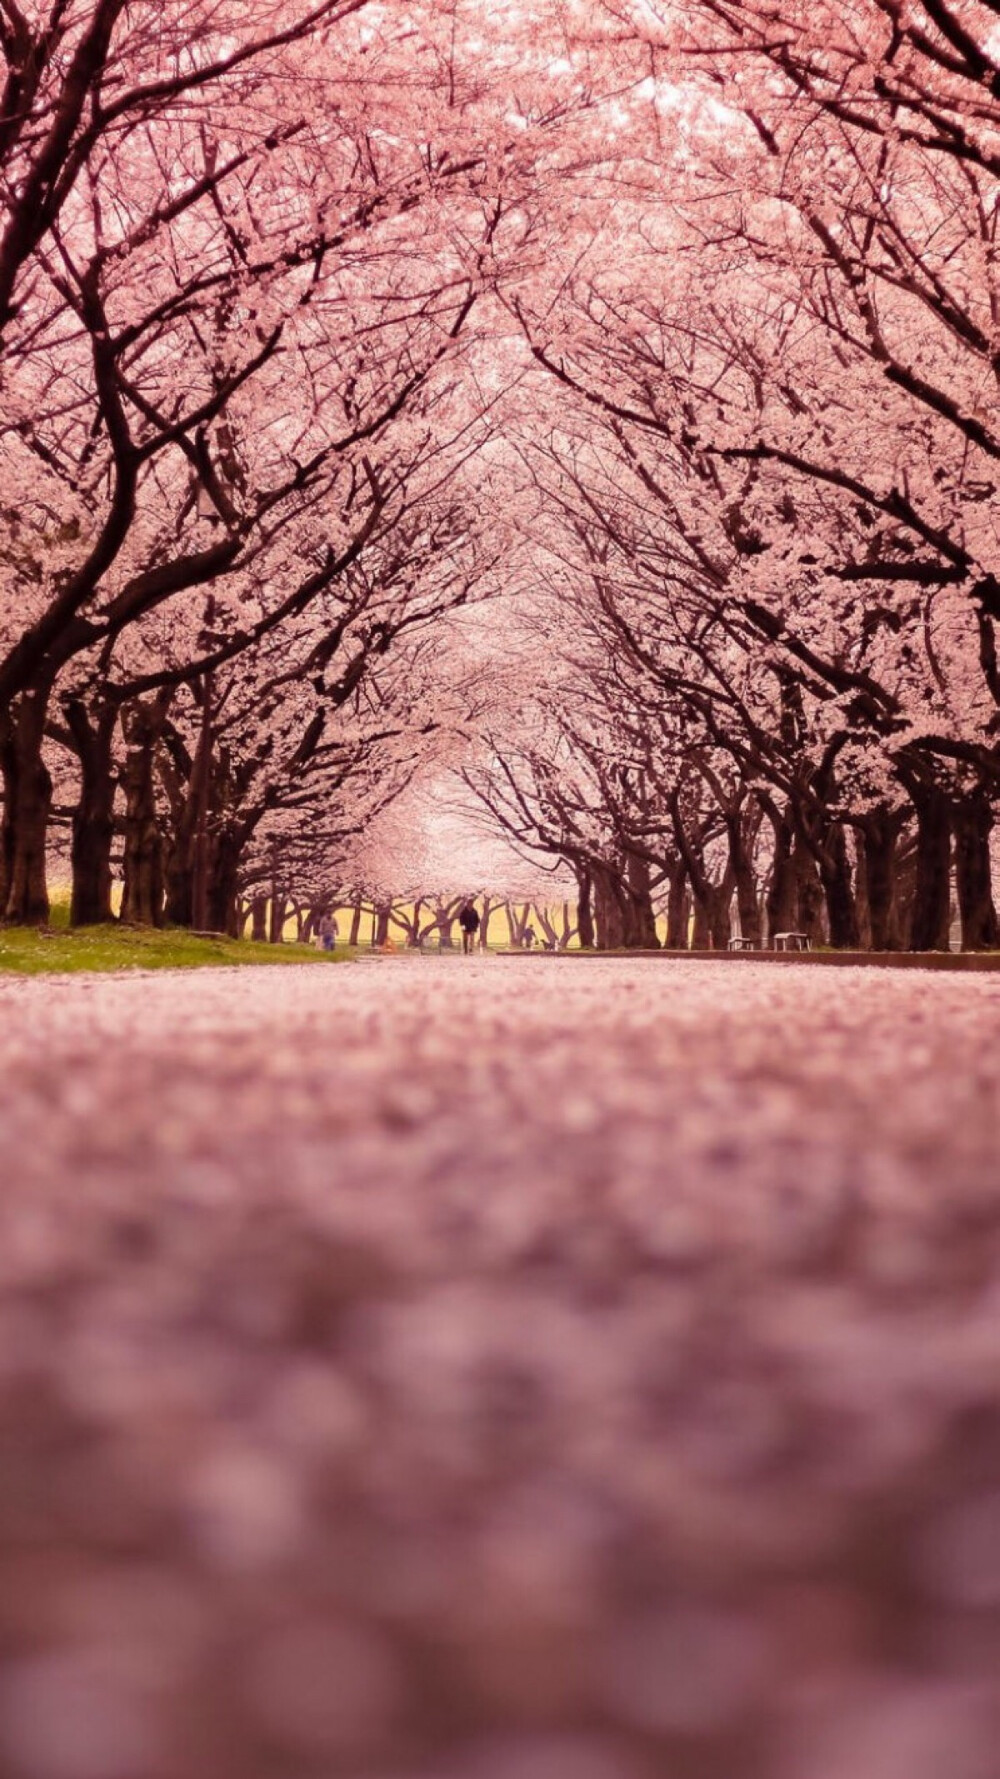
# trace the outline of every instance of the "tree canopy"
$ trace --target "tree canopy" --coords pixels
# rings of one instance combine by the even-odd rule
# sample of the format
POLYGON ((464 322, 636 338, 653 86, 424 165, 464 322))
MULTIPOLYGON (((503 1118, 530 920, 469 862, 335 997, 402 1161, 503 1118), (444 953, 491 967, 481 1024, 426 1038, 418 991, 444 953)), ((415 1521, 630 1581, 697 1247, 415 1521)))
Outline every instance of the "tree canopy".
POLYGON ((581 0, 486 8, 480 0, 0 1, 0 183, 0 909, 8 922, 44 922, 54 858, 72 879, 74 921, 110 919, 116 877, 125 918, 235 931, 250 899, 279 877, 320 898, 361 880, 375 851, 386 883, 386 811, 415 780, 440 784, 533 870, 575 885, 582 944, 715 946, 796 929, 841 948, 920 949, 996 946, 994 827, 1000 787, 1000 540, 998 536, 1000 40, 989 0, 581 0))

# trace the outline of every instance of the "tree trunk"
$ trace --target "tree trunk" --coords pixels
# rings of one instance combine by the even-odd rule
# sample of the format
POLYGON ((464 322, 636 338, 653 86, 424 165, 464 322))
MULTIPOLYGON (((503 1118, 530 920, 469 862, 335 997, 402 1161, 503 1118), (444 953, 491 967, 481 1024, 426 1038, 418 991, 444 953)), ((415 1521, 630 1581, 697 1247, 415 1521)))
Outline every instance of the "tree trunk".
POLYGON ((549 917, 547 907, 543 904, 535 903, 532 910, 533 916, 542 933, 542 949, 550 952, 555 951, 557 944, 557 932, 549 917))
POLYGON ((169 845, 166 850, 165 868, 166 920, 169 924, 185 927, 195 927, 192 860, 192 828, 193 810, 190 798, 186 798, 179 816, 175 822, 169 845))
POLYGON ((688 946, 688 931, 690 911, 690 898, 687 886, 687 870, 682 860, 677 860, 671 865, 668 876, 668 899, 666 949, 671 950, 686 950, 688 946))
POLYGON ((695 925, 692 943, 694 949, 727 949, 731 932, 731 907, 734 884, 732 865, 728 858, 721 882, 713 885, 709 877, 704 854, 704 833, 692 841, 681 812, 679 797, 675 796, 672 809, 674 831, 677 847, 688 874, 695 911, 695 925))
POLYGON ((123 869, 122 921, 129 924, 161 926, 163 922, 163 879, 159 837, 155 824, 144 817, 144 804, 140 787, 133 786, 126 778, 126 822, 123 869))
POLYGON ((571 905, 567 899, 562 904, 562 928, 559 940, 559 951, 567 951, 572 938, 576 935, 577 930, 573 922, 571 911, 571 905))
POLYGON ((360 898, 353 903, 349 942, 350 946, 355 947, 359 944, 361 922, 364 904, 360 898))
POLYGON ((479 948, 483 951, 488 951, 488 930, 493 907, 490 897, 486 894, 483 899, 483 904, 478 939, 479 948))
POLYGON ((626 918, 625 927, 625 943, 628 948, 655 950, 660 949, 651 894, 651 874, 649 862, 644 856, 629 851, 626 858, 625 897, 626 918))
POLYGON ((732 871, 728 865, 722 881, 719 885, 711 885, 708 893, 706 911, 712 950, 727 950, 732 933, 731 911, 733 892, 732 871))
POLYGON ((13 741, 13 721, 10 711, 3 711, 0 715, 0 776, 3 786, 2 815, 0 819, 0 919, 7 904, 12 873, 14 845, 13 805, 16 783, 16 757, 13 741))
MULTIPOLYGON (((795 873, 797 896, 797 908, 795 929, 805 933, 813 945, 823 945, 826 936, 823 925, 824 892, 815 858, 802 839, 796 839, 792 856, 795 873)), ((774 931, 790 930, 779 927, 774 931)))
POLYGON ((377 903, 374 909, 372 945, 377 948, 386 946, 390 936, 391 903, 377 903))
POLYGON ((977 793, 953 808, 952 817, 955 840, 955 873, 961 925, 963 951, 991 950, 998 946, 998 924, 992 889, 990 838, 993 825, 993 814, 987 796, 977 793))
POLYGON ((767 919, 768 941, 773 947, 775 933, 794 930, 799 919, 799 878, 793 850, 794 836, 793 826, 788 812, 781 813, 769 805, 767 812, 773 830, 774 848, 770 883, 765 902, 767 919))
POLYGON ((214 685, 212 673, 207 673, 196 689, 201 709, 201 718, 197 745, 192 766, 189 799, 192 815, 190 834, 191 918, 195 930, 216 929, 213 917, 212 903, 215 866, 212 826, 212 777, 214 741, 213 712, 214 685))
POLYGON ((726 819, 731 874, 734 879, 741 937, 752 941, 756 947, 760 942, 760 911, 751 854, 744 832, 744 813, 741 809, 726 819))
POLYGON ((417 898, 412 904, 409 916, 404 912, 397 913, 395 917, 403 926, 405 934, 405 942, 407 949, 420 949, 420 934, 421 916, 423 908, 423 898, 417 898))
POLYGON ((948 805, 944 795, 937 790, 921 791, 917 801, 917 848, 916 875, 909 949, 913 951, 948 951, 950 947, 950 871, 951 837, 948 805))
POLYGON ((156 749, 166 705, 158 701, 149 706, 138 704, 123 714, 122 723, 126 746, 123 782, 125 799, 122 920, 134 924, 160 926, 163 921, 163 850, 156 809, 154 773, 156 749))
POLYGON ((288 894, 281 886, 275 886, 272 891, 270 902, 268 941, 275 946, 284 943, 284 932, 288 911, 288 894))
POLYGON ((101 704, 92 724, 81 700, 70 700, 66 706, 66 716, 80 766, 81 780, 79 798, 73 814, 71 852, 72 880, 70 922, 73 927, 106 923, 113 920, 111 854, 114 835, 114 811, 113 736, 118 713, 115 705, 101 704))
POLYGON ((239 937, 238 910, 238 880, 241 849, 238 842, 223 837, 214 851, 211 877, 208 885, 207 904, 207 924, 210 929, 234 937, 239 937))
POLYGON ((692 893, 693 907, 693 923, 691 937, 691 949, 695 951, 711 950, 711 932, 707 902, 692 893))
POLYGON ((11 717, 9 746, 4 749, 5 794, 4 799, 4 851, 7 892, 2 916, 8 924, 41 925, 48 921, 50 906, 46 877, 46 843, 52 796, 52 779, 42 756, 50 682, 22 694, 11 717))
POLYGON ((865 817, 860 827, 860 850, 863 863, 869 926, 869 942, 874 952, 902 950, 902 934, 899 914, 896 857, 902 817, 887 810, 878 810, 865 817))
POLYGON ((268 900, 267 896, 258 894, 252 897, 250 906, 252 924, 251 937, 254 942, 263 943, 267 941, 267 920, 268 900))
POLYGON ((819 870, 827 911, 831 948, 836 949, 855 950, 859 948, 860 939, 850 860, 845 830, 842 823, 836 822, 830 828, 821 851, 819 870))
POLYGON ((592 899, 592 881, 591 874, 584 865, 576 865, 575 870, 578 888, 577 921, 580 949, 591 950, 595 945, 595 932, 592 899))
POLYGON ((622 897, 611 871, 605 867, 593 871, 594 911, 598 950, 622 949, 625 945, 625 920, 622 897))
POLYGON ((731 866, 728 862, 721 883, 713 884, 703 871, 699 872, 697 883, 692 879, 692 891, 695 907, 695 929, 692 942, 694 949, 727 950, 732 931, 731 908, 733 893, 733 875, 731 866))

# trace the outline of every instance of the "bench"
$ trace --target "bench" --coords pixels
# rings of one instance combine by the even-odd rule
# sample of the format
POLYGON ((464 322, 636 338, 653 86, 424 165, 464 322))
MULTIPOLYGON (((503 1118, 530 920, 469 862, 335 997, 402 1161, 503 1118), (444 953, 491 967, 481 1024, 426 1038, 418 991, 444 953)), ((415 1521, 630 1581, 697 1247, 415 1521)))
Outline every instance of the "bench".
POLYGON ((773 941, 774 949, 778 951, 811 951, 811 944, 808 934, 800 932, 784 932, 773 934, 773 941))
POLYGON ((728 949, 731 951, 751 951, 755 949, 755 943, 752 939, 743 937, 731 937, 728 943, 728 949))

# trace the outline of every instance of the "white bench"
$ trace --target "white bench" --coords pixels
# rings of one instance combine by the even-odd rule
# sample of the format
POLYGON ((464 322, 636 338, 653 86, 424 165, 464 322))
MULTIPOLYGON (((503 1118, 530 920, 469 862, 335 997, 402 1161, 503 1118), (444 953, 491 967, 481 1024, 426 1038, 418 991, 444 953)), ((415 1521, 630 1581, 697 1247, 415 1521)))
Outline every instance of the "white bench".
POLYGON ((811 951, 811 943, 808 934, 801 932, 785 932, 773 934, 773 941, 774 949, 778 951, 811 951))

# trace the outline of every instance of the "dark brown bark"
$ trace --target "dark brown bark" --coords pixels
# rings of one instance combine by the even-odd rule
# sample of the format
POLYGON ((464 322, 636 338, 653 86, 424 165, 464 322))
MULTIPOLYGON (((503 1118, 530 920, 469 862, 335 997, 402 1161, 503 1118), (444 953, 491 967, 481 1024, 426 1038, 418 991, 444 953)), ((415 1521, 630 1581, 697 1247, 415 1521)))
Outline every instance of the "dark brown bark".
POLYGON ((179 736, 167 726, 164 739, 165 744, 158 757, 158 780, 167 800, 169 815, 164 841, 165 917, 167 924, 186 927, 194 925, 193 912, 191 856, 194 809, 190 793, 191 761, 179 736))
POLYGON ((935 789, 925 789, 915 793, 917 816, 917 845, 916 874, 909 945, 910 951, 948 951, 950 947, 950 885, 951 833, 948 804, 943 793, 935 789))
POLYGON ((642 949, 660 949, 652 900, 650 863, 645 856, 634 852, 628 852, 626 862, 626 875, 623 887, 625 891, 625 944, 627 948, 642 949))
POLYGON ((175 826, 165 857, 165 892, 166 900, 165 917, 168 924, 185 927, 194 926, 193 881, 190 857, 190 826, 183 818, 180 826, 175 826))
POLYGON ((73 814, 71 851, 72 883, 70 922, 73 927, 113 921, 111 856, 114 836, 115 779, 113 765, 113 739, 118 709, 112 704, 101 704, 91 718, 80 700, 67 700, 65 714, 80 768, 80 794, 73 814))
POLYGON ((898 891, 897 854, 899 837, 904 818, 901 814, 887 810, 877 810, 864 817, 859 824, 860 851, 863 873, 869 944, 874 951, 894 951, 903 949, 903 940, 898 891))
POLYGON ((695 910, 695 923, 692 944, 694 949, 727 949, 731 933, 731 906, 735 879, 729 858, 720 883, 712 883, 705 865, 703 835, 693 840, 687 829, 678 797, 673 804, 673 826, 678 849, 686 868, 695 910))
POLYGON ((840 822, 831 825, 820 852, 819 870, 827 911, 830 944, 833 949, 855 950, 859 948, 860 937, 850 861, 845 830, 840 822))
POLYGON ((12 817, 14 792, 16 784, 16 754, 13 743, 13 723, 9 711, 0 714, 0 780, 3 786, 3 804, 0 816, 0 918, 7 903, 12 873, 14 845, 14 827, 12 817))
POLYGON ((211 907, 214 871, 212 819, 213 715, 213 675, 207 674, 197 687, 196 694, 201 707, 201 719, 198 742, 192 766, 189 800, 191 808, 190 868, 191 872, 191 919, 196 930, 217 929, 213 921, 211 907))
POLYGON ((212 931, 224 933, 232 937, 239 937, 238 906, 238 886, 241 849, 237 839, 224 836, 213 851, 206 901, 207 926, 212 931))
POLYGON ((721 884, 710 886, 707 909, 712 949, 727 950, 732 933, 731 911, 733 895, 733 885, 731 869, 728 865, 721 884))
POLYGON ((281 944, 284 940, 284 932, 288 911, 288 893, 282 888, 275 885, 270 900, 268 940, 272 944, 281 944))
POLYGON ((765 807, 773 832, 773 855, 770 879, 765 902, 766 907, 768 939, 772 945, 775 933, 795 930, 799 917, 799 874, 793 854, 794 840, 794 828, 791 813, 768 803, 765 807))
POLYGON ((979 792, 952 809, 952 821, 955 844, 955 877, 961 924, 963 952, 995 949, 1000 941, 996 908, 993 897, 990 845, 990 837, 993 826, 993 813, 986 795, 979 792))
POLYGON ((761 935, 761 915, 753 866, 752 850, 759 824, 759 812, 755 823, 749 819, 746 811, 739 809, 726 817, 730 870, 735 886, 741 936, 759 946, 761 935))
MULTIPOLYGON (((103 70, 115 25, 124 7, 124 0, 98 0, 87 18, 86 27, 66 62, 62 80, 40 142, 8 213, 0 247, 0 328, 5 327, 13 310, 13 298, 19 271, 57 213, 57 193, 62 171, 92 91, 103 70)), ((26 109, 30 108, 31 90, 29 85, 19 103, 26 109)), ((22 76, 31 72, 31 61, 26 57, 22 76)), ((32 44, 32 62, 39 45, 32 44)))
POLYGON ((693 919, 691 941, 691 949, 697 951, 712 949, 711 929, 709 922, 707 905, 702 899, 693 896, 693 919))
POLYGON ((625 945, 625 915, 622 895, 616 879, 610 869, 602 866, 593 868, 592 877, 596 949, 601 950, 623 949, 625 945))
POLYGON ((484 896, 478 938, 479 948, 484 951, 488 951, 488 933, 490 920, 493 909, 493 904, 489 896, 484 896))
POLYGON ((267 896, 258 894, 251 899, 250 909, 251 917, 251 937, 254 942, 263 943, 267 941, 267 918, 268 900, 267 896))
POLYGON ((137 702, 123 712, 122 726, 127 748, 122 778, 125 799, 122 920, 135 924, 159 926, 163 924, 163 897, 164 885, 163 848, 156 806, 155 785, 156 755, 171 695, 164 693, 148 702, 137 702))
POLYGON ((364 907, 363 900, 359 898, 353 903, 349 943, 352 947, 356 947, 359 943, 361 921, 364 907))
POLYGON ((666 950, 686 950, 688 946, 688 932, 690 912, 690 896, 688 892, 686 868, 682 860, 675 860, 670 867, 668 877, 668 896, 666 950))
POLYGON ((806 933, 813 945, 825 944, 826 934, 823 921, 824 901, 823 887, 814 855, 801 839, 796 839, 792 857, 796 880, 797 902, 796 920, 792 929, 775 928, 775 931, 796 930, 806 933))
POLYGON ((41 925, 47 922, 50 910, 46 876, 46 843, 52 796, 52 780, 42 754, 50 686, 47 682, 20 695, 10 717, 9 743, 4 749, 4 845, 6 892, 2 916, 8 924, 41 925))
POLYGON ((595 945, 595 931, 592 900, 592 878, 588 869, 582 864, 575 867, 578 890, 577 911, 577 923, 581 948, 587 950, 593 949, 595 945))

